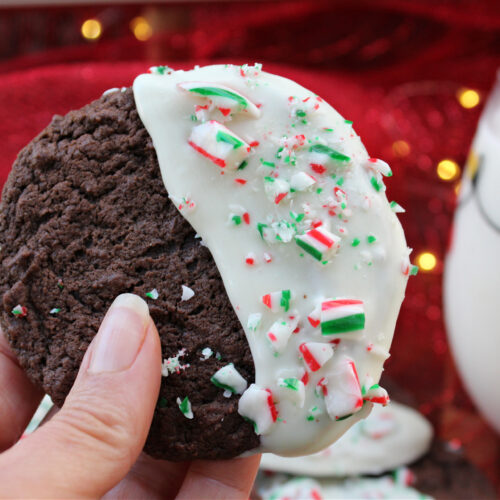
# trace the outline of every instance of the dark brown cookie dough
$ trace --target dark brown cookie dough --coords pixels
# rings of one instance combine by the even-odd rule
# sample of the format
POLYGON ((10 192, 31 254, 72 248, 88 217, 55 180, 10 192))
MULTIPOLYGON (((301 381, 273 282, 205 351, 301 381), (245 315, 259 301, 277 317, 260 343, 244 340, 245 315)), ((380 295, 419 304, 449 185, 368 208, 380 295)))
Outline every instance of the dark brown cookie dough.
POLYGON ((411 470, 415 473, 415 488, 439 500, 492 500, 496 498, 494 489, 490 481, 473 465, 467 460, 461 449, 452 450, 447 443, 435 441, 428 454, 411 466, 411 470))
POLYGON ((183 348, 187 351, 180 361, 190 367, 162 379, 160 396, 145 450, 155 457, 173 460, 231 458, 259 445, 259 440, 250 424, 245 422, 237 412, 237 397, 226 398, 210 381, 211 374, 231 361, 250 384, 254 378, 253 362, 244 333, 228 299, 219 273, 208 250, 200 244, 193 230, 168 199, 151 141, 137 114, 132 90, 107 94, 80 110, 54 117, 51 124, 20 153, 3 191, 0 218, 0 237, 1 253, 0 291, 2 298, 1 324, 19 360, 31 379, 48 393, 58 405, 62 405, 77 373, 81 360, 107 309, 118 294, 130 291, 143 297, 155 287, 159 293, 157 300, 147 299, 161 338, 164 359, 174 356, 183 348), (175 399, 189 397, 195 417, 188 421, 180 411, 175 399), (196 294, 189 301, 181 301, 182 285, 189 286, 196 294), (15 316, 11 310, 19 304, 27 309, 26 317, 15 316), (215 353, 203 362, 201 351, 208 346, 215 353), (55 307, 61 311, 50 314, 55 307))

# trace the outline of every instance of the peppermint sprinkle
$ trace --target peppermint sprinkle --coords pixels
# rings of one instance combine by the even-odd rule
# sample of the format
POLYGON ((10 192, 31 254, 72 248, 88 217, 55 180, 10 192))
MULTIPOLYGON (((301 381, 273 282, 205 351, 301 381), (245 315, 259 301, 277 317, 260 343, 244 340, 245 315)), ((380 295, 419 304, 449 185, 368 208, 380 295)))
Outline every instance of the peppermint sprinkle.
POLYGON ((299 350, 308 369, 313 372, 317 371, 334 355, 333 349, 331 345, 317 342, 306 342, 308 343, 303 343, 299 346, 299 350))
POLYGON ((248 316, 247 324, 247 328, 250 330, 255 332, 259 327, 261 322, 262 316, 262 314, 258 313, 253 313, 248 316))
POLYGON ((211 348, 209 347, 205 347, 201 352, 203 358, 199 358, 203 361, 204 361, 210 358, 213 354, 213 352, 211 348))
POLYGON ((405 209, 395 201, 391 201, 390 204, 390 206, 393 212, 396 213, 405 213, 405 209))
POLYGON ((283 396, 299 406, 301 408, 303 407, 305 399, 305 387, 303 382, 297 378, 293 377, 288 378, 279 378, 277 382, 278 387, 285 389, 284 392, 282 389, 281 393, 283 396))
POLYGON ((189 419, 193 419, 194 416, 192 410, 191 404, 187 396, 182 400, 178 397, 176 401, 176 402, 180 410, 185 417, 189 419))
POLYGON ((268 433, 278 418, 278 412, 273 399, 273 395, 270 389, 262 388, 255 384, 251 384, 249 388, 244 392, 239 401, 238 408, 238 413, 253 424, 255 432, 259 435, 268 433))
POLYGON ((361 409, 363 405, 363 400, 356 368, 353 360, 344 355, 339 362, 326 375, 329 385, 333 390, 329 390, 325 397, 325 404, 329 415, 332 420, 342 420, 350 416, 361 409))
POLYGON ((351 332, 364 329, 365 323, 364 305, 362 301, 351 299, 341 299, 337 300, 328 300, 321 303, 321 331, 323 335, 327 335, 351 332))
POLYGON ((290 308, 290 303, 292 299, 292 294, 290 290, 285 290, 265 294, 267 295, 262 296, 262 303, 267 307, 273 312, 278 312, 282 308, 286 313, 290 308))
POLYGON ((50 314, 54 315, 59 313, 62 310, 59 308, 54 308, 50 310, 49 313, 50 314))
POLYGON ((247 382, 236 369, 233 363, 229 363, 217 371, 210 379, 213 384, 218 387, 226 390, 233 394, 243 394, 248 385, 247 382))
POLYGON ((329 231, 322 227, 314 228, 301 235, 297 235, 295 238, 296 243, 315 259, 319 261, 323 261, 328 258, 336 254, 340 243, 340 238, 329 231))
POLYGON ((157 300, 159 296, 159 294, 156 288, 153 289, 145 294, 146 296, 147 297, 153 300, 157 300))
POLYGON ((11 312, 14 316, 20 317, 24 317, 27 316, 27 308, 19 304, 13 308, 11 312))
POLYGON ((248 266, 252 266, 255 265, 256 261, 256 257, 254 253, 250 252, 245 258, 245 262, 248 266))
POLYGON ((182 286, 182 292, 181 301, 187 301, 191 299, 195 294, 195 292, 190 288, 184 285, 180 285, 182 286))
POLYGON ((178 374, 182 371, 190 367, 190 364, 181 364, 179 358, 184 356, 186 353, 186 349, 182 348, 184 349, 179 350, 176 355, 163 360, 162 367, 162 376, 166 377, 174 373, 178 374))
POLYGON ((382 160, 373 158, 369 158, 364 164, 365 168, 378 172, 384 176, 389 177, 393 176, 392 170, 386 162, 382 160))

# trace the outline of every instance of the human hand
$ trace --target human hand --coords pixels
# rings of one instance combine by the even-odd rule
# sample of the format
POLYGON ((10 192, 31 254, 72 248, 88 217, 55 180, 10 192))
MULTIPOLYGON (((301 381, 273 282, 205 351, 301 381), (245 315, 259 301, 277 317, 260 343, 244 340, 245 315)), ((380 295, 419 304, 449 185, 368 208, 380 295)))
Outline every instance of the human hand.
POLYGON ((141 453, 152 419, 161 381, 161 350, 159 337, 145 302, 136 295, 124 294, 115 299, 85 355, 75 382, 62 408, 52 419, 21 441, 17 441, 44 394, 31 384, 13 356, 4 337, 0 331, 0 453, 0 496, 4 498, 81 498, 120 498, 241 499, 248 498, 258 467, 260 456, 224 461, 198 461, 179 463, 155 460, 141 453))

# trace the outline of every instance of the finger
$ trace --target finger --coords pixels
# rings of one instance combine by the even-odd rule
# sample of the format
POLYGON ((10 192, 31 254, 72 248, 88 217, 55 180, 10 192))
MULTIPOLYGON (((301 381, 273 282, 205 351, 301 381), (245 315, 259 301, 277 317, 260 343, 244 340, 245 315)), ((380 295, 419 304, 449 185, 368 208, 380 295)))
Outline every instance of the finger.
POLYGON ((154 459, 143 453, 123 480, 102 498, 106 499, 129 498, 146 498, 150 500, 169 498, 174 498, 179 490, 189 466, 189 462, 181 462, 177 463, 154 459))
POLYGON ((19 438, 29 422, 43 396, 43 391, 35 387, 30 381, 18 363, 17 360, 11 351, 2 331, 0 331, 0 452, 12 446, 19 438))
POLYGON ((254 455, 254 456, 229 460, 209 461, 194 461, 189 468, 182 486, 176 500, 210 499, 215 497, 219 500, 227 499, 236 500, 247 500, 249 496, 258 468, 260 461, 260 455, 254 455))
POLYGON ((118 297, 112 305, 84 358, 74 385, 62 408, 50 421, 0 457, 0 482, 3 496, 11 497, 100 497, 122 479, 136 460, 144 446, 158 396, 161 376, 161 350, 158 334, 149 314, 147 304, 136 295, 125 294, 118 297))

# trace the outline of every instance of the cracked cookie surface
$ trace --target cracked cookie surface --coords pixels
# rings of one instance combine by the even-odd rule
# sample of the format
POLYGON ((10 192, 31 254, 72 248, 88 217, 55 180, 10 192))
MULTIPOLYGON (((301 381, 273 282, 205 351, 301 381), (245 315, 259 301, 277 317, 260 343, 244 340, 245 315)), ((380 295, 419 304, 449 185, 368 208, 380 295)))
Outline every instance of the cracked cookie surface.
POLYGON ((76 376, 80 362, 108 307, 118 294, 131 291, 146 299, 161 337, 163 359, 169 359, 185 349, 180 362, 190 367, 162 378, 160 394, 145 451, 158 458, 177 460, 231 458, 258 446, 259 440, 252 428, 237 412, 237 397, 225 398, 221 390, 210 382, 210 376, 231 361, 250 384, 254 378, 253 360, 244 333, 228 299, 218 271, 208 250, 200 244, 193 230, 172 204, 164 188, 152 143, 137 114, 132 90, 107 94, 78 111, 54 117, 50 125, 20 153, 3 191, 0 218, 1 261, 0 290, 2 297, 1 324, 19 361, 31 379, 51 396, 61 406, 76 376), (179 409, 175 399, 189 396, 195 419, 187 420, 179 409), (190 300, 182 301, 182 284, 196 293, 190 300), (26 316, 11 314, 16 305, 26 307, 26 316), (214 354, 204 361, 202 351, 208 346, 214 354), (158 290, 158 299, 145 298, 152 289, 158 290))

